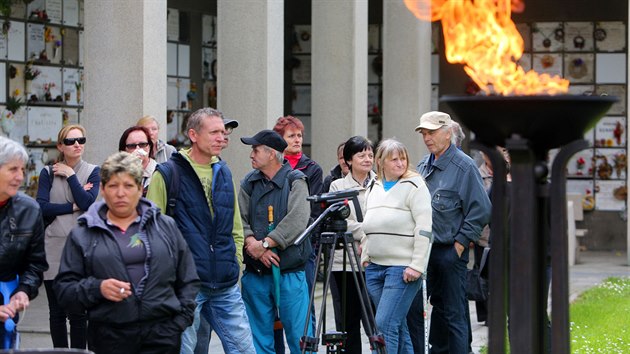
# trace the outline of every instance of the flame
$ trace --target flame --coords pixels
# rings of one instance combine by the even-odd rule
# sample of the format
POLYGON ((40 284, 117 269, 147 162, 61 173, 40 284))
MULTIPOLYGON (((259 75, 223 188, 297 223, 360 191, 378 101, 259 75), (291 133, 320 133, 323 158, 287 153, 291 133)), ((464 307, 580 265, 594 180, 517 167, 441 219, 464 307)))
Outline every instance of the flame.
POLYGON ((404 0, 405 5, 418 19, 430 21, 441 21, 445 45, 445 55, 448 62, 465 64, 464 70, 481 89, 487 94, 514 95, 559 94, 568 92, 569 81, 556 75, 552 77, 547 73, 540 74, 532 70, 527 72, 516 62, 521 58, 524 48, 523 40, 511 18, 512 11, 518 12, 524 9, 522 0, 404 0))

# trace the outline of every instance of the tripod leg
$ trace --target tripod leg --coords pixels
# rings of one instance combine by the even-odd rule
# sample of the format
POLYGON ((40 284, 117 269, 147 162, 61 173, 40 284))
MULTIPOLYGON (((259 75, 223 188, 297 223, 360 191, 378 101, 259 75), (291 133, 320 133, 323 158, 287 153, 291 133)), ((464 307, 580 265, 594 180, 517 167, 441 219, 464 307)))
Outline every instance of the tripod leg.
MULTIPOLYGON (((323 232, 320 236, 320 245, 316 259, 317 263, 321 258, 322 252, 324 255, 324 286, 322 302, 319 317, 316 322, 316 332, 312 336, 308 336, 308 330, 311 325, 310 316, 311 316, 310 309, 308 312, 304 327, 303 334, 300 345, 301 351, 303 354, 307 352, 317 352, 317 349, 320 335, 324 324, 322 319, 325 318, 326 306, 326 300, 329 289, 333 259, 334 245, 337 239, 337 235, 327 235, 323 232)), ((316 287, 314 285, 310 292, 308 309, 313 306, 316 287)))
POLYGON ((370 298, 368 293, 366 284, 361 272, 360 264, 360 260, 354 244, 354 240, 351 233, 346 233, 343 238, 344 250, 350 260, 350 264, 355 285, 360 295, 359 300, 363 315, 362 320, 364 328, 369 338, 371 350, 375 353, 386 353, 384 336, 378 332, 376 325, 375 318, 370 298))

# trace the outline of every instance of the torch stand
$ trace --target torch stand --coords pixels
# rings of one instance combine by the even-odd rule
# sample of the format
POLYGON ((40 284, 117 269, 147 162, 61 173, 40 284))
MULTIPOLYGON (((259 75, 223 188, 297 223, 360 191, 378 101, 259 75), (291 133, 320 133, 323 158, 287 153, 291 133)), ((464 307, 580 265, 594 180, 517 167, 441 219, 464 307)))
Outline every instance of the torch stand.
POLYGON ((447 96, 442 98, 455 112, 459 120, 477 135, 471 146, 487 153, 493 165, 492 219, 491 236, 492 247, 489 271, 490 284, 489 311, 489 354, 506 353, 505 339, 508 326, 512 354, 546 353, 570 354, 569 325, 568 256, 566 206, 566 165, 572 155, 589 145, 583 138, 584 131, 598 120, 617 99, 613 97, 574 96, 472 97, 447 96), (547 342, 545 319, 547 308, 548 266, 552 269, 551 343, 547 342), (494 148, 498 145, 506 147, 510 151, 512 183, 510 196, 506 192, 506 170, 502 155, 494 148), (550 148, 561 147, 553 162, 551 183, 548 182, 547 154, 550 148), (511 218, 508 223, 508 201, 511 218))

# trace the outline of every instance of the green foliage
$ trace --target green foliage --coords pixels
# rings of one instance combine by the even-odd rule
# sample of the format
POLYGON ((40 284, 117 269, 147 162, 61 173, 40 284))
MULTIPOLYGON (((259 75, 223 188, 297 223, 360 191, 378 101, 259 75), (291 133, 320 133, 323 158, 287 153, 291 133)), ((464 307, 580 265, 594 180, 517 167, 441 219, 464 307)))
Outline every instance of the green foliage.
MULTIPOLYGON (((571 328, 571 353, 576 354, 609 353, 630 353, 630 278, 608 278, 600 285, 586 291, 570 306, 571 328)), ((488 354, 487 346, 480 349, 480 354, 488 354)))
POLYGON ((0 14, 3 16, 9 17, 11 14, 11 6, 13 1, 11 0, 0 0, 0 14))
POLYGON ((571 346, 573 354, 592 353, 630 353, 630 278, 608 278, 602 284, 583 293, 571 307, 570 311, 571 323, 571 346))
POLYGON ((13 96, 9 96, 7 99, 6 104, 6 109, 10 111, 14 114, 22 107, 24 103, 23 103, 21 98, 18 98, 13 96))

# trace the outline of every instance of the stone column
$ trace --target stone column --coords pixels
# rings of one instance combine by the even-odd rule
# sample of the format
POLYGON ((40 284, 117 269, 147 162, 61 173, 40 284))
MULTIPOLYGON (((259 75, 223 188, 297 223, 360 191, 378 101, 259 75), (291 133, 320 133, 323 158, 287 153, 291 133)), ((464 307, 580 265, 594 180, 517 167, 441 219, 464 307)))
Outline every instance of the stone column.
POLYGON ((270 129, 278 117, 283 116, 284 80, 283 64, 284 58, 284 0, 257 1, 245 0, 218 0, 218 55, 217 63, 218 79, 218 89, 217 106, 226 116, 239 121, 240 125, 231 136, 229 147, 221 155, 228 163, 237 182, 252 168, 248 157, 252 147, 241 144, 239 137, 250 136, 263 129, 270 129))
POLYGON ((418 20, 405 6, 402 1, 394 0, 385 0, 383 16, 383 139, 394 137, 406 145, 410 154, 410 165, 414 167, 420 159, 428 152, 419 134, 413 130, 419 123, 419 117, 424 113, 430 110, 431 86, 431 23, 418 20))
POLYGON ((367 31, 368 1, 337 0, 335 1, 312 1, 312 8, 311 104, 312 119, 312 158, 322 166, 325 173, 336 164, 336 146, 354 135, 367 136, 367 31))
POLYGON ((119 138, 124 130, 132 125, 143 115, 151 114, 158 118, 162 128, 161 137, 166 138, 166 0, 148 0, 124 1, 113 3, 109 1, 85 0, 85 7, 84 58, 84 110, 81 115, 81 122, 87 129, 89 141, 86 151, 86 160, 99 165, 108 156, 117 151, 119 138))

